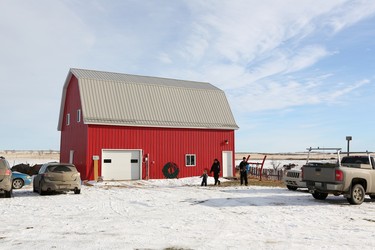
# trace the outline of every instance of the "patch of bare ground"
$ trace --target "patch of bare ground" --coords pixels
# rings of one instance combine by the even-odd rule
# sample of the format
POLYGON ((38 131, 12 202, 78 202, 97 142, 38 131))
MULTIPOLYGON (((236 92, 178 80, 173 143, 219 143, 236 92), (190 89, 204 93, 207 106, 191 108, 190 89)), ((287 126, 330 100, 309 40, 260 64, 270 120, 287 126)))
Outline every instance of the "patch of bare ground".
MULTIPOLYGON (((248 185, 251 186, 260 186, 279 187, 286 188, 285 183, 284 185, 283 181, 275 180, 270 180, 264 179, 260 180, 259 178, 249 177, 248 180, 248 185)), ((239 186, 240 184, 240 179, 236 177, 229 180, 230 181, 221 182, 221 186, 227 187, 228 186, 239 186)))

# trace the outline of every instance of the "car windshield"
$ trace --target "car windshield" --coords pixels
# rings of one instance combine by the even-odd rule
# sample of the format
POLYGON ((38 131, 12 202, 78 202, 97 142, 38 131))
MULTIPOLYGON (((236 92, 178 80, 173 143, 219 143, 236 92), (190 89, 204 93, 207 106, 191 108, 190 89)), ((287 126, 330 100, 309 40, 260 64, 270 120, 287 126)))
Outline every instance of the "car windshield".
POLYGON ((50 166, 47 168, 48 172, 70 172, 75 171, 75 168, 73 166, 61 165, 56 165, 54 166, 50 166))

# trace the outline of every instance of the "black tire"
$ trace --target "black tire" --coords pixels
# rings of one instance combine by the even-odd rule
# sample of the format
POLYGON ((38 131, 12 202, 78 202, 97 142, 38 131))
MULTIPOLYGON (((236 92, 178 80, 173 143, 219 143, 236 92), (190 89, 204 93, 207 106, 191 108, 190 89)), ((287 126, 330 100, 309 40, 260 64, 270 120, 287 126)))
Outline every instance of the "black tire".
POLYGON ((327 198, 328 194, 329 193, 322 193, 318 191, 314 191, 314 193, 312 193, 312 195, 315 199, 320 200, 325 200, 327 198))
POLYGON ((46 193, 46 192, 42 190, 42 184, 40 181, 38 189, 38 193, 41 195, 45 195, 46 193))
POLYGON ((81 190, 76 188, 75 190, 74 188, 74 194, 80 194, 81 190))
POLYGON ((287 185, 287 188, 292 191, 296 191, 298 187, 287 185))
POLYGON ((350 197, 348 198, 347 199, 350 204, 354 205, 358 205, 362 204, 365 198, 365 191, 362 185, 361 184, 357 184, 353 186, 351 190, 350 197))
POLYGON ((21 178, 17 178, 12 181, 12 185, 13 189, 20 189, 24 186, 24 182, 21 178))
POLYGON ((11 198, 12 194, 12 190, 8 191, 5 191, 5 198, 11 198))
POLYGON ((375 195, 369 195, 371 199, 375 199, 375 195))

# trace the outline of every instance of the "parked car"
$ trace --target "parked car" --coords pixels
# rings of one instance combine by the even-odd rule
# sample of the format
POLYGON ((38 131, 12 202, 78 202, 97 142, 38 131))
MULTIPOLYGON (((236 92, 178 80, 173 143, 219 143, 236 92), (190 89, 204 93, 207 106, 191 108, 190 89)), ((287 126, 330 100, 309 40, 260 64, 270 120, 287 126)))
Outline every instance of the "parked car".
POLYGON ((302 181, 302 173, 301 169, 293 169, 285 171, 287 172, 283 179, 284 183, 287 187, 290 190, 296 191, 298 188, 307 188, 306 183, 307 182, 302 181))
POLYGON ((8 162, 4 157, 0 157, 0 192, 4 193, 5 197, 7 198, 11 198, 12 194, 12 172, 10 168, 10 166, 8 162))
POLYGON ((13 171, 12 174, 12 185, 13 189, 20 189, 24 186, 26 185, 30 185, 32 181, 32 177, 27 174, 22 173, 15 171, 13 171))
POLYGON ((38 173, 34 178, 33 185, 33 191, 37 192, 41 195, 48 193, 59 191, 74 191, 75 194, 80 194, 81 190, 81 181, 80 174, 74 165, 65 163, 58 163, 55 162, 43 164, 38 173))

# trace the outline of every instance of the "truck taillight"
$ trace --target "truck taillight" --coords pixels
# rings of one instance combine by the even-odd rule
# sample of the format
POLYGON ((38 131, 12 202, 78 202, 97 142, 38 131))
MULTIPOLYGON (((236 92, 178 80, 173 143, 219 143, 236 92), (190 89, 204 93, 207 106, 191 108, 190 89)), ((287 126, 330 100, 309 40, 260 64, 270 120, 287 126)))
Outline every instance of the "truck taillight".
POLYGON ((5 172, 5 175, 11 175, 12 174, 11 170, 7 169, 5 172))
POLYGON ((338 181, 342 181, 344 176, 342 171, 340 170, 336 170, 335 173, 335 180, 338 181))

